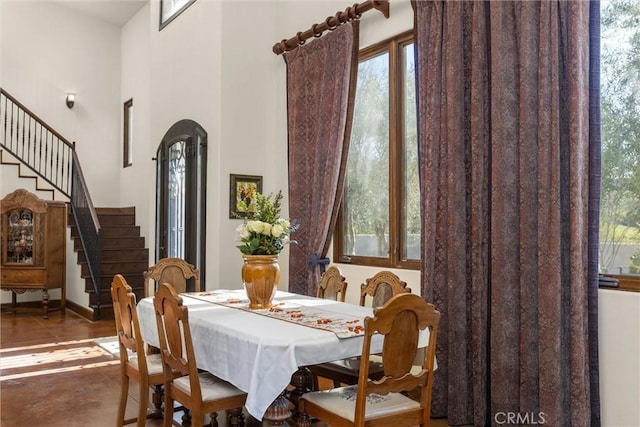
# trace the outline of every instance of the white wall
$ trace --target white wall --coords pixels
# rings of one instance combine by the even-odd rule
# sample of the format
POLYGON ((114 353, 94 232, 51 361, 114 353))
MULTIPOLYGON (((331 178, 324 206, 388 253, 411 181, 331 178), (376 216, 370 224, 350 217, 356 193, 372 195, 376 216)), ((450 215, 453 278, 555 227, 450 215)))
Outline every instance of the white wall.
POLYGON ((640 293, 599 289, 599 347, 600 369, 600 390, 602 413, 602 425, 606 427, 636 427, 640 425, 640 293))
POLYGON ((112 205, 118 202, 118 191, 119 127, 120 117, 118 108, 120 85, 120 28, 79 14, 59 6, 56 2, 3 0, 0 4, 2 9, 0 31, 2 41, 1 62, 2 87, 68 139, 76 142, 77 150, 96 206, 112 205), (77 93, 75 107, 70 110, 65 105, 66 92, 77 93))
MULTIPOLYGON (((119 202, 115 205, 123 207, 135 206, 136 211, 136 224, 140 226, 142 235, 146 237, 145 242, 149 248, 149 236, 153 236, 153 229, 155 221, 155 163, 152 159, 155 155, 155 150, 158 144, 151 140, 151 76, 151 52, 150 48, 151 30, 150 4, 146 4, 121 30, 121 84, 119 100, 119 111, 123 116, 123 104, 131 98, 133 102, 132 157, 132 166, 124 168, 122 164, 123 160, 122 136, 119 137, 119 186, 118 190, 119 202)), ((123 121, 119 120, 119 135, 123 135, 123 121)))

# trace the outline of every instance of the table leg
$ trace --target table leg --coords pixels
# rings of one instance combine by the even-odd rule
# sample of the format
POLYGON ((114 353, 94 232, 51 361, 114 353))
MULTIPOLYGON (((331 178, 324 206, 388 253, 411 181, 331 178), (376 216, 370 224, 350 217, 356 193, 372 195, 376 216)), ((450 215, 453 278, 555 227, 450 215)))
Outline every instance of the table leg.
POLYGON ((267 426, 286 426, 286 420, 291 417, 291 409, 292 403, 286 398, 284 390, 274 401, 269 407, 264 414, 263 419, 266 423, 267 426))
POLYGON ((154 391, 152 395, 152 401, 154 405, 154 410, 152 416, 153 419, 162 419, 163 415, 163 410, 162 405, 164 400, 163 393, 163 385, 157 385, 154 387, 154 391))
POLYGON ((313 387, 313 376, 310 370, 306 367, 301 367, 294 374, 293 373, 290 384, 295 388, 290 391, 288 398, 293 405, 292 416, 292 420, 296 421, 299 416, 298 405, 299 399, 304 393, 312 391, 313 387))
POLYGON ((227 411, 227 425, 232 427, 239 426, 245 426, 245 417, 243 413, 243 407, 238 407, 240 408, 235 408, 231 410, 227 411))

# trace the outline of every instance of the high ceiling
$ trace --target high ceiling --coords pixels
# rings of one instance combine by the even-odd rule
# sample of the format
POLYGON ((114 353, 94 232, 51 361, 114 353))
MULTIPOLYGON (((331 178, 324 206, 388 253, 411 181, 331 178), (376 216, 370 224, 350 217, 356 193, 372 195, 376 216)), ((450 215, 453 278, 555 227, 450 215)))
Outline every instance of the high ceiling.
POLYGON ((60 5, 76 11, 99 19, 117 26, 121 27, 143 7, 149 0, 54 0, 60 5))

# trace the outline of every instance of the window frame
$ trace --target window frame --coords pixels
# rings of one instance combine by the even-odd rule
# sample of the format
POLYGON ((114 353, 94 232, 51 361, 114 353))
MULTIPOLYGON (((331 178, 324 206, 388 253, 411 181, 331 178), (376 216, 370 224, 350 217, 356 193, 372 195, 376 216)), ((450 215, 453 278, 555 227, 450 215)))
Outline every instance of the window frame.
POLYGON ((197 0, 160 0, 159 5, 159 32, 164 28, 197 0))
POLYGON ((131 116, 133 113, 133 99, 131 98, 123 103, 123 168, 132 166, 132 124, 130 120, 131 116))
POLYGON ((403 231, 407 225, 403 213, 405 208, 406 192, 404 185, 404 148, 405 110, 403 100, 406 98, 404 94, 404 57, 401 52, 405 47, 414 43, 414 31, 410 30, 364 48, 359 51, 359 63, 387 53, 389 57, 389 230, 389 253, 387 258, 344 254, 344 218, 344 203, 341 204, 334 232, 333 262, 367 266, 390 268, 420 270, 420 259, 407 259, 402 252, 406 242, 403 231))

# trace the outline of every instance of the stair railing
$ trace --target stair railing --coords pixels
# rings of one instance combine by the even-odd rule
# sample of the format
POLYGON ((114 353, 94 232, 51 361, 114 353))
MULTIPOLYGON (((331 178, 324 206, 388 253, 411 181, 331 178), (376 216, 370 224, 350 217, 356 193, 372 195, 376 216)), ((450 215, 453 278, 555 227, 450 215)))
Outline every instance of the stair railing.
POLYGON ((74 218, 86 257, 88 266, 96 294, 96 318, 100 319, 101 291, 101 263, 102 233, 100 224, 97 213, 92 202, 86 182, 77 155, 74 149, 73 154, 73 166, 72 181, 71 204, 74 218))
POLYGON ((67 140, 3 89, 0 87, 0 146, 18 159, 26 166, 61 193, 70 199, 71 208, 86 258, 97 299, 96 307, 98 319, 100 315, 101 295, 101 261, 102 233, 100 223, 89 193, 75 149, 75 144, 67 140))
POLYGON ((0 88, 0 109, 2 124, 2 145, 7 151, 20 160, 26 166, 67 197, 70 197, 71 187, 72 152, 74 151, 74 145, 68 141, 37 116, 4 90, 0 88))

